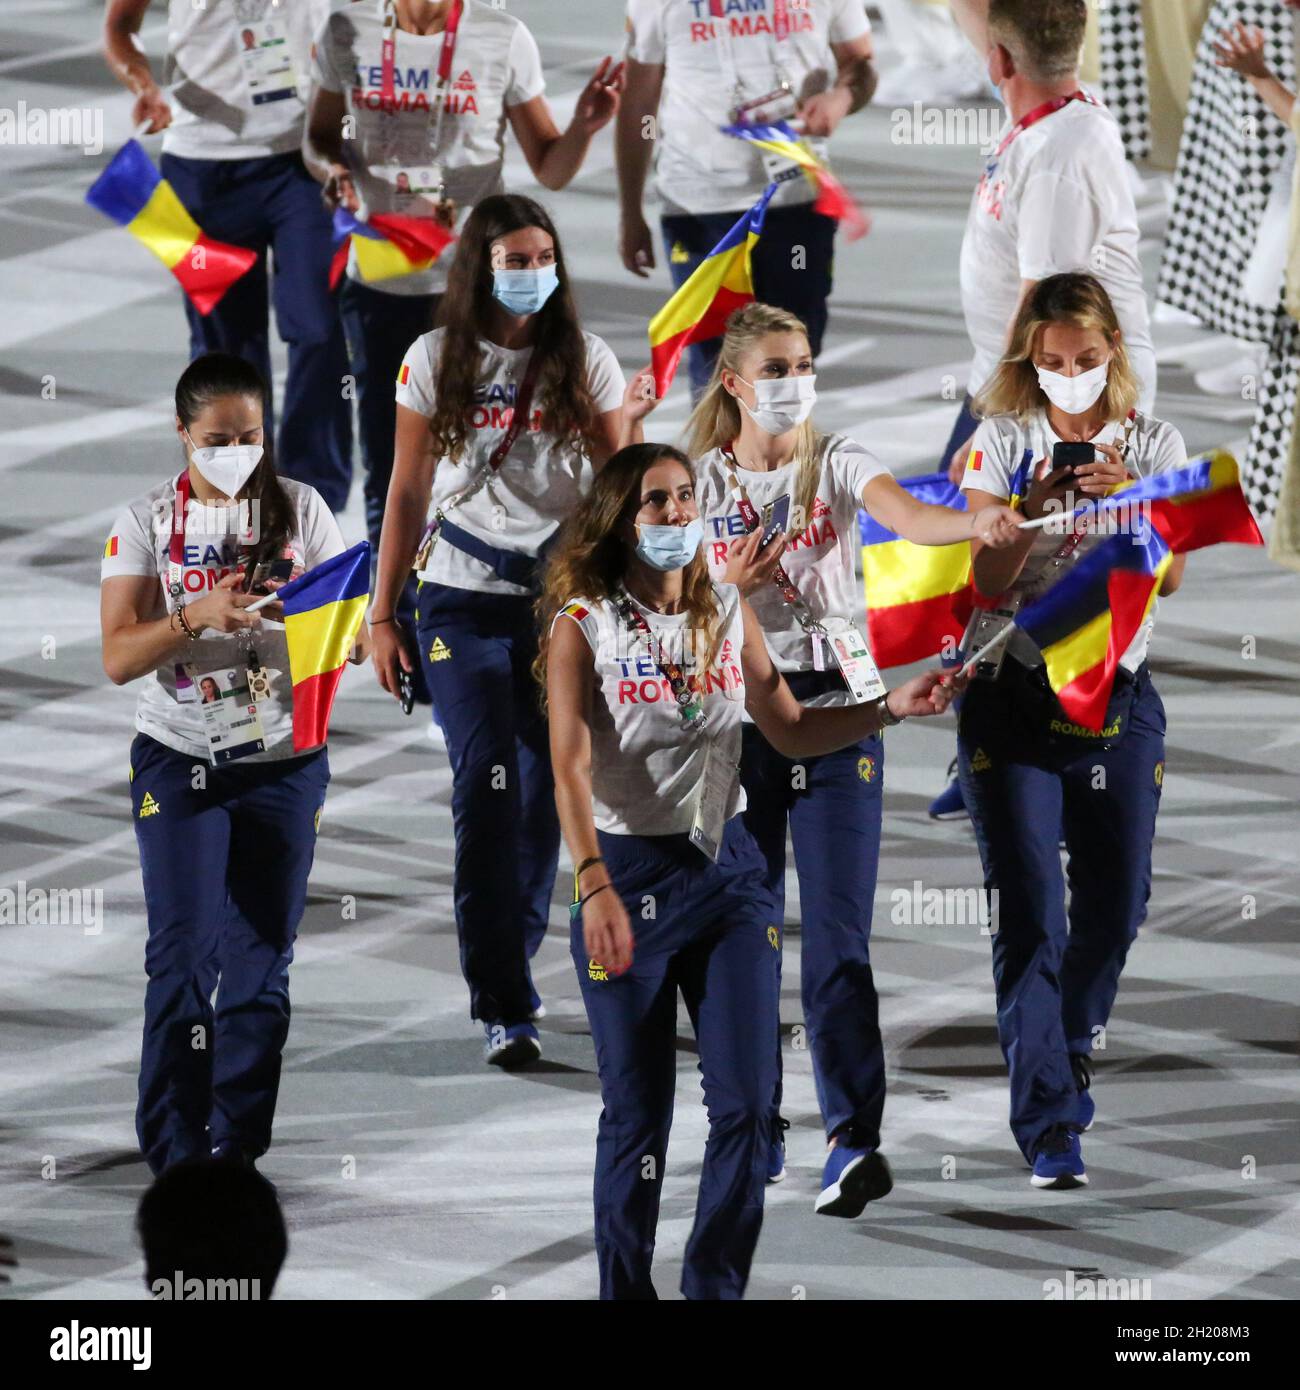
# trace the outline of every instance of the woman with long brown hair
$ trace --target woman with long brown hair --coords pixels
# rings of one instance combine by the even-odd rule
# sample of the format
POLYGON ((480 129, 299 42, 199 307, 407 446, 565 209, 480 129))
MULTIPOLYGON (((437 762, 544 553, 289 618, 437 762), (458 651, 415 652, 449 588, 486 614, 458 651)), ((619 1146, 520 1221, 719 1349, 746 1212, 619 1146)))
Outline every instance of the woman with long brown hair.
POLYGON ((757 620, 735 585, 713 583, 700 546, 703 533, 691 463, 681 451, 656 443, 622 449, 598 476, 556 543, 537 608, 543 636, 537 666, 547 685, 556 804, 576 872, 571 947, 591 1027, 602 1090, 595 1177, 595 1227, 602 1299, 654 1298, 651 1265, 675 1087, 676 1000, 680 988, 695 1027, 710 1125, 693 1232, 686 1249, 682 1291, 692 1300, 742 1297, 760 1229, 774 1086, 780 916, 759 850, 744 824, 745 797, 737 775, 744 710, 785 756, 810 758, 853 743, 907 716, 941 713, 951 696, 940 672, 926 673, 866 704, 824 709, 800 705, 773 663, 757 620))
POLYGON ((531 606, 540 554, 607 458, 636 433, 646 408, 643 373, 628 388, 610 347, 580 327, 558 235, 545 209, 527 197, 501 194, 480 200, 463 225, 436 328, 411 344, 398 376, 396 450, 383 525, 372 617, 379 684, 396 697, 419 658, 444 732, 453 772, 455 918, 473 1017, 485 1026, 487 1061, 509 1069, 541 1056, 535 1019, 542 1010, 528 967, 545 931, 559 850, 545 724, 530 673, 537 647, 531 606), (420 579, 415 642, 396 619, 396 602, 414 560, 420 579), (431 498, 435 520, 425 528, 431 498))
MULTIPOLYGON (((1092 1052, 1101 1046, 1127 953, 1147 912, 1155 822, 1163 783, 1165 714, 1146 662, 1154 609, 1121 656, 1103 728, 1095 732, 1070 721, 1048 683, 1040 650, 1022 630, 1013 631, 999 658, 979 668, 959 712, 959 780, 979 844, 986 887, 999 893, 992 953, 1000 1040, 1010 1073, 1010 1126, 1038 1187, 1066 1189, 1088 1182, 1078 1135, 1093 1123, 1092 1052), (1059 843, 1066 844, 1066 876, 1062 876, 1059 843)), ((1186 449, 1176 428, 1137 411, 1138 387, 1108 293, 1091 274, 1069 273, 1047 277, 1028 294, 1012 328, 1008 349, 975 407, 983 419, 974 437, 963 484, 975 515, 1011 501, 1031 520, 1105 494, 1131 477, 1144 478, 1186 465, 1186 449), (1064 462, 1068 445, 1083 446, 1087 462, 1064 462)), ((1041 596, 1106 538, 1079 521, 1074 528, 1021 530, 1014 546, 993 553, 979 538, 972 542, 975 585, 983 595, 997 596, 993 613, 976 613, 962 646, 968 651, 993 639, 1024 601, 1041 596)), ((1185 556, 1174 556, 1158 592, 1171 594, 1181 582, 1185 556)))

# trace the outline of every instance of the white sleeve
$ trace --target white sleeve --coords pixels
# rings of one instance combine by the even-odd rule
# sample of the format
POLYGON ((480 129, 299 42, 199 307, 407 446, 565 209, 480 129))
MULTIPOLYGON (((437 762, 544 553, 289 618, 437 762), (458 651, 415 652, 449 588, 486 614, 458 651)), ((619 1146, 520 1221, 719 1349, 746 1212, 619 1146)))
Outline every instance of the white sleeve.
POLYGON ((347 549, 335 518, 319 493, 308 485, 303 485, 299 497, 299 532, 304 546, 304 567, 309 570, 347 549))
POLYGON ((593 334, 587 334, 587 385, 599 414, 603 414, 621 407, 627 384, 614 352, 602 339, 593 334))
POLYGON ((1169 422, 1159 422, 1152 441, 1153 456, 1147 476, 1167 472, 1186 467, 1188 460, 1186 445, 1180 432, 1169 422))
POLYGON ((338 94, 345 92, 345 86, 335 66, 332 33, 332 16, 323 23, 311 48, 311 74, 314 81, 321 89, 338 94))
POLYGON ((834 0, 828 32, 828 38, 831 43, 847 42, 871 33, 871 24, 862 0, 834 0))
POLYGON ((1090 179, 1082 168, 1076 167, 1034 173, 1025 181, 1018 203, 1017 254, 1021 279, 1040 280, 1057 273, 1093 269, 1094 255, 1111 223, 1112 199, 1090 179))
POLYGON ((626 23, 628 38, 627 55, 634 61, 649 65, 663 65, 666 60, 666 43, 663 0, 628 0, 626 23))
POLYGON ((395 402, 427 418, 432 418, 435 411, 436 395, 434 384, 432 358, 433 334, 425 334, 416 340, 407 351, 398 374, 395 396, 395 402))
POLYGON ((104 546, 101 565, 101 582, 109 578, 122 576, 143 577, 159 577, 158 562, 154 552, 154 539, 151 529, 152 517, 142 517, 139 507, 127 507, 116 519, 104 546))
POLYGON ((980 423, 972 439, 965 472, 961 484, 961 491, 978 490, 1004 500, 1010 498, 1012 478, 1020 458, 1012 455, 1017 432, 1006 418, 993 417, 980 423))
POLYGON ((583 599, 571 599, 560 607, 552 621, 551 631, 553 635, 557 622, 566 617, 577 623, 594 656, 599 656, 599 622, 594 610, 595 604, 583 599))
POLYGON ((864 447, 852 439, 845 437, 835 441, 829 462, 837 493, 848 493, 854 500, 854 508, 860 507, 863 490, 874 478, 884 475, 890 475, 890 469, 864 447))
POLYGON ((503 105, 508 108, 530 101, 545 91, 545 84, 540 53, 534 37, 522 22, 517 22, 511 39, 508 58, 509 76, 503 99, 503 105))

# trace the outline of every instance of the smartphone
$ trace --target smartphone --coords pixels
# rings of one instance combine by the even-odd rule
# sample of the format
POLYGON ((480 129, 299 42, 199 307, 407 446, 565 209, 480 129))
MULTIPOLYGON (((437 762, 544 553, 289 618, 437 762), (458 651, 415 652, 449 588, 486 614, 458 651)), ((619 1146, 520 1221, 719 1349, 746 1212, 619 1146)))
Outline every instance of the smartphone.
POLYGON ((759 548, 765 548, 775 537, 779 531, 788 530, 791 504, 790 494, 783 495, 774 502, 764 505, 762 516, 763 536, 759 548))
POLYGON ((1073 475, 1081 467, 1096 462, 1096 449, 1091 442, 1071 442, 1059 441, 1054 445, 1052 461, 1053 471, 1066 466, 1073 475))
POLYGON ((399 697, 402 710, 404 714, 409 716, 412 712, 415 703, 413 689, 412 676, 404 669, 399 666, 398 676, 399 686, 399 697))
POLYGON ((283 583, 292 578, 293 562, 291 558, 285 557, 271 561, 264 561, 258 564, 250 577, 246 577, 245 592, 265 595, 271 592, 266 586, 268 580, 283 583))

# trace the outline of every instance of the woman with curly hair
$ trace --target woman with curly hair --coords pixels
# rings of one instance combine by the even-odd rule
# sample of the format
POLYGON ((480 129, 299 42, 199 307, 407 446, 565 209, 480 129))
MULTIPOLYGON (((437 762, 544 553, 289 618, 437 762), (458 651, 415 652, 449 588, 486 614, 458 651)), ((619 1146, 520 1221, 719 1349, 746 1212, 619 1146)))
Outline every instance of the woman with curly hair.
POLYGON ((690 1299, 739 1299, 744 1291, 761 1223, 775 1081, 780 914, 759 848, 741 819, 746 800, 738 778, 742 712, 747 712, 773 746, 789 757, 813 757, 850 745, 907 716, 939 713, 953 693, 941 672, 928 672, 868 703, 824 708, 800 705, 774 664, 758 621, 735 585, 710 581, 692 466, 684 453, 662 444, 640 444, 621 450, 600 473, 558 540, 538 603, 542 640, 536 667, 547 688, 556 804, 576 872, 571 945, 594 1041, 602 1093, 595 1176, 595 1231, 602 1299, 654 1299, 651 1264, 675 1087, 677 993, 680 988, 696 1032, 709 1126, 693 1233, 686 1247, 682 1291, 690 1299))
POLYGON ((531 603, 539 554, 587 488, 596 469, 636 431, 645 408, 643 375, 628 388, 610 347, 580 327, 556 230, 542 206, 520 195, 499 195, 480 200, 464 224, 435 329, 413 342, 398 374, 396 447, 383 524, 373 607, 376 671, 381 686, 396 697, 419 657, 445 736, 453 773, 455 919, 473 1016, 485 1026, 487 1062, 510 1069, 541 1056, 535 1020, 542 1010, 528 967, 545 931, 559 846, 544 717, 529 675, 536 649, 531 603), (414 643, 396 618, 396 602, 414 560, 421 581, 414 643), (435 520, 424 527, 431 497, 435 520))

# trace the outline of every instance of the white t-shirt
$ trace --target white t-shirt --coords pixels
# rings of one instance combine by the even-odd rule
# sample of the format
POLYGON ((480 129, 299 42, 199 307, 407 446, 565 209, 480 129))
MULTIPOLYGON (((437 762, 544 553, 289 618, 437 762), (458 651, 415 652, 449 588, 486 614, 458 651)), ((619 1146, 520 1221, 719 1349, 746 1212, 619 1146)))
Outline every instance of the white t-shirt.
MULTIPOLYGON (((709 0, 627 0, 628 56, 637 62, 666 68, 658 116, 656 185, 666 212, 698 214, 744 209, 757 200, 768 181, 759 152, 746 142, 720 133, 738 102, 753 101, 774 91, 784 77, 796 95, 808 96, 835 83, 837 66, 830 44, 851 41, 871 32, 863 0, 723 0, 724 18, 711 18, 709 0)), ((806 203, 816 196, 810 182, 802 176, 784 182, 773 199, 772 206, 806 203)), ((813 141, 819 155, 825 157, 825 141, 813 141)))
MULTIPOLYGON (((864 486, 890 470, 856 442, 842 435, 829 435, 823 441, 817 487, 809 525, 785 550, 781 563, 811 611, 831 631, 862 624, 863 596, 855 574, 857 518, 864 486)), ((705 553, 713 578, 721 580, 730 549, 747 533, 729 478, 726 457, 716 448, 695 462, 697 501, 705 523, 705 553)), ((775 663, 782 672, 814 670, 811 641, 773 582, 751 593, 748 601, 760 622, 775 663)), ((772 471, 734 470, 756 510, 788 493, 793 507, 797 503, 798 465, 793 462, 772 471)), ((848 692, 815 697, 809 704, 848 703, 848 692)))
MULTIPOLYGON (((1038 411, 1024 423, 1011 416, 993 416, 981 422, 974 436, 962 485, 963 490, 980 490, 1005 501, 1010 498, 1012 479, 1028 451, 1031 464, 1037 466, 1036 477, 1050 471, 1053 448, 1060 440, 1047 421, 1045 412, 1038 411), (979 453, 979 467, 973 467, 979 453)), ((1129 473, 1144 478, 1187 465, 1187 451, 1181 435, 1171 424, 1138 414, 1125 459, 1129 473)), ((1011 591, 1025 602, 1042 594, 1107 537, 1104 532, 1088 534, 1073 550, 1064 566, 1048 573, 1048 560, 1067 541, 1063 533, 1039 529, 1020 575, 1011 591)), ((1121 658, 1122 666, 1135 671, 1145 658, 1159 600, 1121 658)), ((1008 654, 1031 668, 1043 661, 1037 645, 1019 629, 1008 640, 1008 654)), ((1124 433, 1122 423, 1110 422, 1094 437, 1096 442, 1118 445, 1124 433)))
MULTIPOLYGON (((488 482, 449 514, 456 524, 496 548, 535 556, 590 485, 592 474, 590 461, 542 429, 540 390, 535 393, 528 427, 520 432, 511 451, 488 482)), ((510 350, 480 339, 480 372, 465 450, 457 462, 444 458, 436 464, 432 489, 433 509, 442 507, 476 478, 512 421, 514 404, 532 349, 510 350)), ((397 376, 396 403, 430 419, 435 412, 436 375, 444 329, 438 328, 414 341, 397 376)), ((528 590, 499 578, 487 565, 440 538, 421 579, 474 591, 519 595, 528 590)), ((600 337, 584 332, 587 351, 587 384, 599 414, 620 408, 626 384, 613 351, 600 337)))
MULTIPOLYGON (((714 585, 723 623, 718 651, 703 678, 706 730, 690 734, 683 726, 672 693, 644 635, 633 639, 612 604, 578 597, 564 607, 554 621, 577 621, 592 650, 595 664, 591 720, 591 768, 594 822, 598 829, 612 833, 651 836, 690 832, 709 744, 715 745, 713 754, 738 769, 745 692, 741 655, 744 637, 739 591, 734 585, 714 585)), ((634 602, 669 660, 679 662, 693 687, 700 678, 695 659, 703 660, 706 650, 695 651, 686 630, 687 614, 663 615, 634 602)), ((735 774, 726 812, 727 820, 745 809, 744 793, 735 774)))
MULTIPOLYGON (((238 663, 251 643, 270 679, 270 696, 258 705, 267 750, 239 761, 266 761, 295 756, 292 737, 292 687, 284 625, 264 620, 260 630, 233 635, 206 628, 197 642, 188 642, 175 660, 160 665, 142 687, 137 707, 136 729, 168 747, 207 762, 208 748, 197 683, 200 676, 238 663)), ((162 618, 172 609, 168 595, 170 542, 177 488, 173 477, 128 505, 117 518, 104 550, 100 582, 119 576, 155 576, 159 582, 151 618, 162 618)), ((207 506, 191 498, 186 521, 182 605, 187 605, 206 595, 222 577, 238 568, 240 517, 233 505, 207 506)), ((309 485, 281 478, 293 515, 287 549, 296 565, 308 570, 346 549, 336 521, 319 494, 309 485)))
POLYGON ((331 6, 331 0, 192 0, 168 0, 168 52, 162 85, 177 87, 168 97, 173 119, 163 136, 163 152, 190 159, 227 160, 272 156, 301 149, 312 41, 331 6))
MULTIPOLYGON (((357 0, 330 14, 315 41, 313 77, 323 90, 345 94, 347 110, 356 120, 355 137, 342 141, 347 164, 354 172, 357 191, 369 212, 431 216, 432 203, 418 193, 397 192, 397 171, 434 166, 440 168, 447 196, 457 204, 461 223, 482 197, 501 192, 507 109, 538 97, 545 89, 538 47, 525 24, 505 11, 476 0, 467 0, 457 32, 439 142, 435 149, 437 74, 445 34, 418 35, 398 30, 395 37, 394 86, 398 110, 392 114, 381 109, 382 20, 374 0, 357 0)), ((429 270, 378 282, 372 288, 395 294, 438 294, 445 289, 451 258, 450 249, 429 270)), ((348 274, 358 280, 354 253, 349 261, 348 274)))
POLYGON ((992 172, 983 174, 972 198, 961 250, 960 281, 964 317, 975 353, 967 386, 973 396, 985 385, 1005 350, 1008 332, 1024 279, 1040 280, 1058 272, 1085 271, 1095 275, 1111 297, 1142 392, 1139 409, 1150 410, 1155 394, 1155 360, 1139 255, 1139 227, 1118 126, 1108 110, 1085 101, 1075 101, 1024 129, 1004 151, 992 172))

